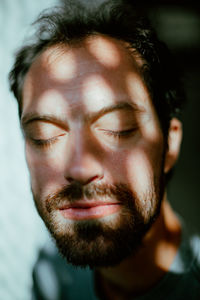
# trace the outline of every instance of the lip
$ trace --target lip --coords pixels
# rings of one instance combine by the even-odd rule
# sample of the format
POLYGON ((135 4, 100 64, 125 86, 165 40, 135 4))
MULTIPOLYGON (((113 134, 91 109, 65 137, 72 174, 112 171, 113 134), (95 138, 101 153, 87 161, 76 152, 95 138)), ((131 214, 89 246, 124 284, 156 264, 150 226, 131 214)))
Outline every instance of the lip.
POLYGON ((119 206, 119 202, 113 201, 104 201, 88 200, 79 200, 81 201, 76 201, 72 203, 63 204, 58 208, 61 210, 72 208, 84 208, 82 209, 90 208, 98 206, 110 205, 114 205, 118 204, 119 206))
POLYGON ((72 204, 64 205, 60 208, 59 207, 60 212, 64 218, 65 218, 73 220, 83 220, 96 219, 104 217, 115 213, 119 210, 121 206, 119 202, 115 202, 85 201, 77 201, 72 204))

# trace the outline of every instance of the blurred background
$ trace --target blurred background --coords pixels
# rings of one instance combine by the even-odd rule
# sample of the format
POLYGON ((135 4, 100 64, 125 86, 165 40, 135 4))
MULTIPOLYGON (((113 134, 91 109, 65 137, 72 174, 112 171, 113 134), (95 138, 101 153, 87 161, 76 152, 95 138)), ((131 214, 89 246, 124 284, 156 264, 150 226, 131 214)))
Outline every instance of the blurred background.
MULTIPOLYGON (((31 271, 37 257, 38 250, 46 243, 48 236, 44 227, 35 210, 33 203, 29 185, 29 177, 25 161, 23 141, 19 126, 16 102, 9 91, 7 78, 13 62, 15 52, 30 29, 30 25, 42 9, 59 3, 59 0, 0 0, 0 110, 1 114, 0 121, 0 227, 0 299, 7 300, 30 300, 30 289, 32 285, 31 271)), ((184 219, 186 223, 200 231, 200 216, 199 178, 200 160, 199 156, 200 150, 199 128, 200 94, 200 7, 196 1, 151 1, 151 5, 144 4, 153 23, 157 30, 159 37, 167 43, 184 72, 185 87, 187 99, 182 119, 183 123, 184 135, 181 154, 172 181, 169 185, 168 191, 169 199, 173 207, 184 219)), ((89 5, 93 4, 95 0, 81 0, 89 5)), ((104 2, 102 0, 95 1, 104 2)))
POLYGON ((198 2, 192 1, 167 1, 153 1, 151 6, 146 6, 149 12, 149 16, 160 38, 165 41, 176 59, 177 63, 183 71, 183 77, 187 101, 186 101, 182 116, 183 126, 183 140, 181 154, 175 170, 174 176, 169 184, 168 191, 168 198, 174 208, 180 215, 184 217, 185 222, 192 227, 200 231, 200 198, 198 189, 200 185, 200 176, 199 172, 200 168, 200 113, 200 49, 200 6, 198 2))

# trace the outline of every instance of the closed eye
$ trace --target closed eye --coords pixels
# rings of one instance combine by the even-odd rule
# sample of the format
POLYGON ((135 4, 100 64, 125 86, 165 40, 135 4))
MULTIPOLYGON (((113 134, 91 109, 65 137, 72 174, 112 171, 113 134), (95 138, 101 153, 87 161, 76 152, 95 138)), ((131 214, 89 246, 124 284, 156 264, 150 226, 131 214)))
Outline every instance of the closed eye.
POLYGON ((43 148, 48 147, 49 147, 55 143, 59 138, 65 135, 66 134, 62 134, 48 139, 38 139, 30 138, 30 140, 35 146, 43 148))

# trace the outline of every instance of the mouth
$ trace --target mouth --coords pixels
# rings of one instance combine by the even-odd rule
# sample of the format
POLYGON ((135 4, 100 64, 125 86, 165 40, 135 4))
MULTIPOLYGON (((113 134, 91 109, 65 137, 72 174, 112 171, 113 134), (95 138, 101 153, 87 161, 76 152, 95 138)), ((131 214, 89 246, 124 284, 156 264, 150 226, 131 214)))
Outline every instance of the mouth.
POLYGON ((63 217, 67 219, 76 220, 83 220, 96 219, 104 217, 118 212, 122 205, 118 202, 105 202, 95 201, 89 200, 91 201, 79 201, 75 202, 72 204, 62 206, 59 210, 63 217))

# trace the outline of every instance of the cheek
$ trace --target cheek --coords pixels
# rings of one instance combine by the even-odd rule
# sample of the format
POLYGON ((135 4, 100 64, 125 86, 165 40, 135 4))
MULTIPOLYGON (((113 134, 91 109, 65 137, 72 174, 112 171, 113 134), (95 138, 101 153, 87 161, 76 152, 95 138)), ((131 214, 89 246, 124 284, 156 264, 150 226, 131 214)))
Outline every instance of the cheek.
POLYGON ((30 173, 31 181, 31 185, 34 193, 41 196, 45 196, 50 193, 53 192, 62 185, 65 184, 63 173, 63 163, 59 158, 57 155, 50 155, 46 156, 39 153, 39 151, 37 152, 27 145, 26 146, 26 158, 28 166, 30 173))
POLYGON ((153 173, 153 168, 152 163, 150 159, 146 154, 146 153, 139 151, 134 151, 134 153, 128 157, 126 164, 126 166, 127 180, 134 190, 138 193, 142 193, 149 186, 152 181, 153 173))
POLYGON ((163 154, 162 147, 157 144, 152 143, 152 145, 143 143, 136 146, 131 149, 122 151, 117 153, 113 153, 112 160, 112 169, 110 165, 109 167, 112 171, 112 175, 116 182, 121 182, 125 183, 131 187, 134 191, 139 193, 143 193, 148 186, 152 185, 154 178, 160 176, 163 158, 163 154))

